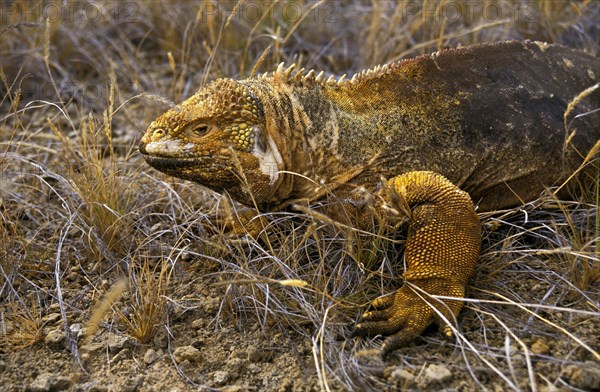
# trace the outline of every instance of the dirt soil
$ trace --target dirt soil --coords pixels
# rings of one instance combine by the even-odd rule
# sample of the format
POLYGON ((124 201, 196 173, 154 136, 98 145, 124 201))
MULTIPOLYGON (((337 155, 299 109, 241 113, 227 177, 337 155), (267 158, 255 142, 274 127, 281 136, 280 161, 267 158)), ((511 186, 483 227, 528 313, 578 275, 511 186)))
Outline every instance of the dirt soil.
POLYGON ((480 263, 467 291, 468 302, 458 317, 456 337, 447 338, 432 327, 423 337, 383 359, 378 355, 381 339, 349 339, 352 326, 371 300, 402 285, 402 239, 346 231, 306 214, 285 212, 269 214, 269 228, 261 239, 231 238, 223 235, 214 211, 225 203, 221 196, 184 181, 166 177, 146 165, 136 149, 143 131, 159 113, 193 93, 205 80, 249 75, 255 64, 260 72, 274 70, 281 61, 338 75, 448 47, 508 39, 532 39, 560 43, 597 54, 600 46, 599 1, 560 1, 332 2, 282 1, 278 2, 94 1, 15 1, 0 1, 0 391, 472 391, 600 391, 600 255, 599 180, 586 198, 559 201, 549 196, 513 209, 480 215, 485 229, 480 263), (269 9, 270 17, 256 18, 253 11, 269 9))

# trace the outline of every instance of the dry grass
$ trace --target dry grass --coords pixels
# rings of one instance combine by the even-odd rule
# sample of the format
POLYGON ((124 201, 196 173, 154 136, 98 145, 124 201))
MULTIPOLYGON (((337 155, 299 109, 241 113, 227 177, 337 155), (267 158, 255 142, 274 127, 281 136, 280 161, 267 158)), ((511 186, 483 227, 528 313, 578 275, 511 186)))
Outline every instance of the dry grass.
POLYGON ((40 310, 36 298, 30 298, 23 303, 9 302, 4 304, 5 310, 3 320, 4 332, 2 341, 5 346, 13 350, 20 350, 25 349, 43 341, 44 337, 43 328, 44 324, 40 310))
POLYGON ((593 1, 439 1, 307 2, 303 1, 216 3, 152 1, 94 1, 64 2, 60 16, 52 15, 45 2, 16 1, 0 4, 0 282, 2 355, 11 355, 40 341, 47 329, 42 318, 61 308, 61 330, 88 320, 100 295, 125 275, 129 288, 118 302, 116 296, 97 316, 100 336, 116 329, 148 344, 161 330, 186 336, 186 317, 206 320, 204 328, 215 332, 229 325, 267 338, 279 334, 307 349, 285 348, 310 364, 315 384, 325 390, 414 388, 412 381, 390 375, 400 367, 416 376, 430 363, 441 363, 453 370, 455 384, 472 388, 535 389, 537 384, 567 387, 566 366, 598 359, 600 303, 600 230, 598 169, 589 172, 597 181, 576 203, 549 196, 512 210, 481 215, 487 229, 480 266, 469 290, 472 299, 459 319, 456 342, 443 340, 439 334, 429 334, 418 344, 398 352, 387 363, 368 353, 379 345, 379 340, 341 340, 362 308, 373 298, 400 286, 402 239, 392 240, 381 232, 361 233, 335 225, 309 212, 271 214, 259 239, 228 239, 215 213, 222 201, 219 196, 153 171, 136 154, 137 143, 148 123, 168 106, 192 94, 201 84, 220 76, 242 77, 272 69, 282 61, 341 75, 382 63, 454 46, 505 39, 539 39, 599 53, 598 3, 593 1), (217 297, 215 310, 206 302, 217 297))

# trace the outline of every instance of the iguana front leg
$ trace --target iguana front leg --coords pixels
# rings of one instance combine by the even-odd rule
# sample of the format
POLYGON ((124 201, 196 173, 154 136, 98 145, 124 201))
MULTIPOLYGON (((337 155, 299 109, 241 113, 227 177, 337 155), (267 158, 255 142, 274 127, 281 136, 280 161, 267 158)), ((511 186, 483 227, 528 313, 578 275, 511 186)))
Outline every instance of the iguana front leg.
MULTIPOLYGON (((460 298, 464 297, 465 286, 474 271, 480 253, 481 233, 480 223, 469 195, 442 176, 433 172, 415 171, 392 178, 380 192, 380 196, 390 209, 403 210, 409 214, 409 222, 405 253, 406 269, 404 276, 406 284, 393 294, 374 300, 371 305, 377 310, 365 312, 356 326, 353 335, 390 335, 382 344, 382 355, 386 354, 408 343, 420 335, 434 320, 441 326, 447 325, 433 308, 452 321, 462 307, 462 301, 438 300, 429 295, 440 295, 460 298)), ((446 334, 451 334, 450 329, 446 327, 446 334)))
POLYGON ((247 235, 256 239, 264 232, 269 223, 268 219, 262 215, 256 208, 245 208, 239 209, 236 205, 228 196, 224 196, 221 200, 221 202, 212 221, 213 225, 224 234, 228 237, 233 238, 239 238, 247 235))

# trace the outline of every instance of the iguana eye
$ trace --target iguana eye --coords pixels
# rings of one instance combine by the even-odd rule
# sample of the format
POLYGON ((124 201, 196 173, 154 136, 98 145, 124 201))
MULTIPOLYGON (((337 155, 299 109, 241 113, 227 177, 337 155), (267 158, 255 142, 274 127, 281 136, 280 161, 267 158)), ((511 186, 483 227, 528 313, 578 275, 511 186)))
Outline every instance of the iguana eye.
POLYGON ((187 136, 195 137, 199 137, 203 136, 208 132, 210 128, 208 124, 199 124, 195 126, 188 129, 186 133, 189 135, 187 136))

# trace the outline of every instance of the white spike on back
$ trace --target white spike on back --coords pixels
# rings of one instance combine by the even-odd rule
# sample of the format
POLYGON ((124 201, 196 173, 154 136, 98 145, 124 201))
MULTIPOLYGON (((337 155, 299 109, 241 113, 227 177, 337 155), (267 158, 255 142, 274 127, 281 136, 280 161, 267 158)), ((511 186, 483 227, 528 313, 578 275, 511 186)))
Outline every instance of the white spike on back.
POLYGON ((305 75, 305 68, 300 68, 291 76, 297 65, 296 63, 292 63, 289 67, 285 68, 284 62, 280 62, 274 72, 266 72, 257 76, 260 80, 266 80, 272 77, 284 77, 292 79, 296 81, 305 80, 313 80, 319 83, 322 83, 334 86, 336 85, 340 86, 346 83, 357 83, 361 77, 368 76, 385 71, 387 69, 387 65, 378 65, 371 69, 362 70, 361 72, 353 74, 352 78, 348 81, 346 73, 336 79, 336 76, 332 75, 326 78, 324 71, 321 71, 317 74, 314 69, 309 70, 305 75))
POLYGON ((287 77, 289 77, 289 76, 293 70, 296 66, 295 62, 288 67, 288 68, 283 71, 283 75, 287 77))
POLYGON ((274 76, 283 74, 284 68, 284 62, 280 62, 278 66, 275 72, 274 71, 274 76))
POLYGON ((296 80, 300 80, 303 76, 305 68, 301 68, 294 76, 295 81, 296 80))

